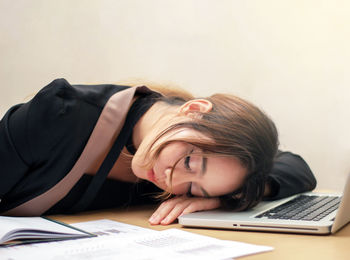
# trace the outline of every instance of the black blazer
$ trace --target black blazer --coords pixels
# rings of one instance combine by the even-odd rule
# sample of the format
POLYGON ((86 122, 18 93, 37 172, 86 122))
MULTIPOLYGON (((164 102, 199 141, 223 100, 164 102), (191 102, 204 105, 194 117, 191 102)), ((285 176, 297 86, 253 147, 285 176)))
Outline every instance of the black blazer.
MULTIPOLYGON (((81 153, 89 137, 106 102, 115 93, 129 87, 109 84, 97 85, 70 85, 65 79, 57 79, 44 88, 29 102, 11 107, 0 122, 0 213, 15 207, 37 196, 51 188, 67 174, 73 166, 81 153)), ((274 194, 270 199, 277 199, 297 193, 313 189, 316 185, 316 181, 310 169, 300 156, 287 152, 280 152, 276 158, 275 164, 269 178, 274 194)), ((145 193, 160 191, 152 184, 144 182, 136 185, 107 179, 104 186, 87 209, 93 209, 120 206, 129 203, 138 203, 155 202, 141 195, 145 193)), ((84 175, 68 195, 46 213, 66 213, 70 211, 90 182, 91 176, 84 175)), ((136 107, 134 111, 129 113, 128 117, 140 117, 154 103, 152 95, 145 95, 143 99, 139 99, 140 103, 144 102, 149 105, 136 107)), ((134 126, 130 125, 130 134, 134 126)), ((132 120, 134 124, 138 120, 132 120)))

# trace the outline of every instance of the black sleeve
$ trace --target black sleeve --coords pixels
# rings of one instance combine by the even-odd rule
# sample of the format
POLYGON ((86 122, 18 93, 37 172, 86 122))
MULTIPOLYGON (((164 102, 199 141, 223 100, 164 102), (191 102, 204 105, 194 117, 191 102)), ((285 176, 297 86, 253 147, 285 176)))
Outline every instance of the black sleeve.
MULTIPOLYGON (((34 98, 26 103, 14 106, 8 111, 0 122, 0 164, 1 168, 0 175, 0 198, 5 198, 2 203, 8 203, 11 199, 6 197, 14 188, 19 189, 22 187, 26 189, 34 183, 31 182, 25 183, 18 185, 21 181, 34 175, 39 168, 43 168, 49 161, 49 157, 55 150, 55 146, 60 143, 65 134, 69 125, 61 123, 66 111, 70 109, 69 104, 71 100, 67 101, 60 97, 60 93, 66 94, 70 90, 65 80, 55 80, 37 93, 34 98)), ((42 177, 49 175, 45 173, 42 177)))
MULTIPOLYGON (((18 105, 13 107, 8 111, 0 122, 0 164, 1 168, 0 173, 0 198, 2 199, 5 194, 23 177, 29 168, 29 158, 26 158, 25 151, 19 151, 16 146, 17 145, 10 130, 10 122, 11 115, 15 114, 20 109, 21 105, 18 105)), ((23 137, 19 142, 23 141, 23 150, 27 150, 28 146, 23 137)))
POLYGON ((271 189, 271 196, 264 198, 266 200, 274 200, 283 198, 299 193, 313 190, 316 186, 316 180, 311 170, 303 158, 298 155, 294 154, 290 152, 278 152, 277 156, 276 156, 272 170, 268 177, 268 183, 271 189))

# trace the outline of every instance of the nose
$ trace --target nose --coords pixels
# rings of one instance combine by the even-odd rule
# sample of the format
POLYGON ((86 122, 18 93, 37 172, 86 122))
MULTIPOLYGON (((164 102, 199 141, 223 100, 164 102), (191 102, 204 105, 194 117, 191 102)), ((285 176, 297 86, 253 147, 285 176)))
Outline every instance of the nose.
POLYGON ((173 187, 182 184, 195 181, 194 180, 194 175, 187 172, 182 171, 181 169, 175 168, 171 177, 172 168, 167 168, 165 171, 166 180, 166 184, 168 187, 173 186, 173 187))

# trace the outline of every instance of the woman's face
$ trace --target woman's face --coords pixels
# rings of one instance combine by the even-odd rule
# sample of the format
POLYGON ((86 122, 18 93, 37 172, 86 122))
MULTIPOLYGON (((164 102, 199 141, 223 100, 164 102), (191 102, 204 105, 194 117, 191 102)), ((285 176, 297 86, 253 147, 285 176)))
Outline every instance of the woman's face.
MULTIPOLYGON (((141 144, 132 161, 132 169, 135 175, 140 178, 151 182, 162 189, 177 195, 189 193, 195 196, 212 197, 223 195, 231 192, 239 188, 242 184, 247 171, 238 159, 225 157, 208 157, 201 155, 202 151, 198 148, 190 144, 183 142, 174 142, 164 147, 150 168, 144 168, 144 162, 149 160, 151 155, 146 153, 146 149, 151 143, 146 140, 141 144), (174 165, 173 175, 171 179, 171 172, 174 165)), ((155 148, 165 141, 183 138, 192 140, 199 139, 210 139, 199 132, 192 129, 182 129, 172 133, 168 133, 153 144, 155 148)))

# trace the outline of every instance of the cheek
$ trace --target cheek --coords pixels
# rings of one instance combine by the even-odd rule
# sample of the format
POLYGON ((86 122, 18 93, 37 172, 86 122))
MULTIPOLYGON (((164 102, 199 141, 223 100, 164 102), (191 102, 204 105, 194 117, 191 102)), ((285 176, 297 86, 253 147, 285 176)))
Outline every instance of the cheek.
POLYGON ((190 185, 189 183, 182 183, 184 184, 173 185, 171 190, 170 191, 172 194, 177 195, 182 195, 187 193, 189 189, 190 185))
POLYGON ((213 196, 218 196, 230 193, 240 188, 243 183, 244 177, 244 175, 238 174, 234 174, 234 173, 229 176, 225 175, 222 176, 218 176, 218 177, 209 181, 208 186, 210 186, 211 194, 215 195, 213 196))
POLYGON ((164 170, 167 168, 172 168, 177 162, 179 160, 185 155, 187 150, 185 145, 179 144, 174 143, 167 146, 163 149, 162 150, 159 155, 156 159, 155 162, 155 166, 156 168, 160 168, 164 170))

